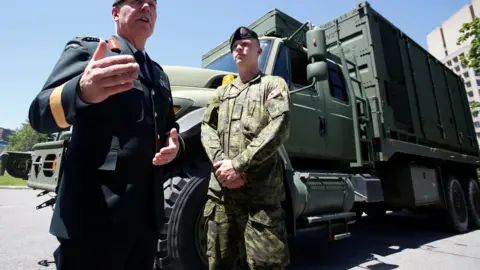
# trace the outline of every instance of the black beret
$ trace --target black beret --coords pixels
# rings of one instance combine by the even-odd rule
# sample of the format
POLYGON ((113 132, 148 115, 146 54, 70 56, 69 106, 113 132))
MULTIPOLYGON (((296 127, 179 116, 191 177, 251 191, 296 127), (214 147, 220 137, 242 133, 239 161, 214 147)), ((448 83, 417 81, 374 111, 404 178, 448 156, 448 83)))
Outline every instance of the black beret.
POLYGON ((124 0, 114 0, 112 6, 114 6, 119 3, 123 1, 124 0))
POLYGON ((232 47, 235 41, 244 39, 253 38, 258 40, 258 36, 256 32, 246 27, 242 26, 238 28, 237 28, 230 38, 230 49, 232 49, 232 47))

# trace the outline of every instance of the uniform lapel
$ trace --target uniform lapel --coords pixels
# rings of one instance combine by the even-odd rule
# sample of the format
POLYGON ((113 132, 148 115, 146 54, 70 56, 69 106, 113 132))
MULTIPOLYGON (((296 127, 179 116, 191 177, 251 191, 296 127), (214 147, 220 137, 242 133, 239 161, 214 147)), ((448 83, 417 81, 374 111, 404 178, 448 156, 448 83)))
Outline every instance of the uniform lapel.
MULTIPOLYGON (((134 84, 134 88, 139 89, 143 92, 144 96, 145 104, 145 108, 147 112, 152 110, 151 89, 156 86, 153 86, 147 76, 143 73, 142 69, 139 69, 139 78, 133 82, 134 84)), ((118 35, 112 35, 113 38, 117 39, 119 48, 120 50, 120 54, 125 54, 132 55, 137 63, 139 62, 135 54, 136 49, 128 42, 124 39, 118 35)), ((153 80, 151 76, 149 77, 153 80)))
MULTIPOLYGON (((117 39, 120 49, 120 54, 125 54, 132 55, 137 63, 139 62, 137 58, 134 53, 136 50, 132 45, 120 36, 118 35, 112 35, 113 38, 117 39)), ((150 87, 151 85, 148 78, 148 75, 144 74, 142 70, 143 69, 139 69, 139 76, 144 83, 150 87)))
POLYGON ((167 78, 164 77, 165 75, 151 60, 147 53, 147 61, 152 64, 149 67, 154 88, 158 90, 162 95, 165 99, 170 99, 167 91, 170 91, 169 86, 167 83, 167 78))
POLYGON ((152 61, 149 56, 148 53, 145 54, 146 58, 148 70, 150 71, 150 74, 149 74, 154 88, 158 88, 158 79, 160 76, 160 74, 156 67, 153 65, 152 61))

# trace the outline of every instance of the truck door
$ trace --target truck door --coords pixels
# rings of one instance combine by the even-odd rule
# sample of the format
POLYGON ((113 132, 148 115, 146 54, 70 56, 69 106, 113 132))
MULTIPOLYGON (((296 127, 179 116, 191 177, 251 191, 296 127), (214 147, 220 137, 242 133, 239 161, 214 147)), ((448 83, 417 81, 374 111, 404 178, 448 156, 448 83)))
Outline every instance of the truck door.
POLYGON ((319 84, 321 92, 323 92, 325 97, 325 112, 327 116, 326 121, 326 132, 325 136, 326 144, 326 155, 333 159, 350 160, 354 161, 356 159, 355 152, 355 141, 353 128, 352 109, 351 105, 356 102, 349 100, 347 89, 347 85, 340 66, 332 62, 328 61, 328 81, 322 82, 319 84))
MULTIPOLYGON (((323 110, 323 97, 313 87, 290 95, 292 103, 291 110, 291 117, 290 136, 288 141, 285 145, 286 150, 293 156, 309 158, 317 158, 323 156, 325 149, 324 129, 325 117, 323 110)), ((282 44, 280 44, 276 56, 273 70, 273 74, 284 78, 288 85, 291 91, 308 85, 306 78, 306 73, 307 57, 305 53, 290 49, 282 44)))

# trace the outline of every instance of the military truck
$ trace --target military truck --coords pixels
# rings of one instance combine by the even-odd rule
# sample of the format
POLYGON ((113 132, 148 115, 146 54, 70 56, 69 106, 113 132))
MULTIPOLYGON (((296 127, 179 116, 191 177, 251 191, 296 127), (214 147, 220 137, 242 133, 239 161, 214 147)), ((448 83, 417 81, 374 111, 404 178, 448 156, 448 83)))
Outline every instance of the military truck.
MULTIPOLYGON (((452 232, 461 233, 480 227, 480 195, 476 170, 480 161, 479 148, 473 126, 473 121, 463 83, 460 78, 377 12, 366 2, 362 2, 352 10, 322 25, 315 26, 308 22, 302 23, 275 8, 248 26, 262 36, 260 42, 263 50, 258 67, 265 73, 283 77, 290 87, 292 120, 290 138, 279 150, 283 160, 287 199, 284 203, 288 233, 293 237, 303 229, 323 227, 333 241, 350 237, 349 227, 362 213, 379 218, 387 212, 407 209, 440 217, 452 232)), ((203 114, 217 87, 237 76, 227 40, 202 56, 202 68, 168 66, 164 67, 171 80, 176 115, 187 149, 175 170, 164 184, 165 193, 166 224, 160 236, 155 264, 157 268, 194 269, 207 269, 205 222, 203 211, 209 179, 214 176, 200 141, 200 127, 203 114)), ((55 141, 35 145, 25 172, 30 187, 43 190, 41 195, 54 191, 61 180, 63 155, 68 150, 69 132, 63 132, 55 141)), ((54 197, 38 208, 55 203, 54 197)))

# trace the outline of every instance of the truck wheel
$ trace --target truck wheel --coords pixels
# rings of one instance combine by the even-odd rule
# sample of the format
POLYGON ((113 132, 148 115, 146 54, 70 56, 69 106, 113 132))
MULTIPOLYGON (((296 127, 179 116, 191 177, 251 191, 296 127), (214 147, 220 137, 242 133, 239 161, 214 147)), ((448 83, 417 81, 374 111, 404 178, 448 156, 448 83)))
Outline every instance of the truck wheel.
POLYGON ((203 217, 203 211, 206 201, 209 178, 205 177, 199 177, 195 176, 191 177, 184 176, 182 177, 173 177, 164 183, 165 205, 165 213, 166 223, 161 234, 157 249, 156 264, 157 269, 200 269, 207 269, 206 244, 206 233, 205 220, 203 217))
POLYGON ((480 229, 480 189, 478 183, 476 179, 470 179, 466 184, 464 191, 465 191, 467 204, 468 208, 469 224, 470 228, 475 229, 480 229))
POLYGON ((445 185, 446 191, 446 196, 445 201, 447 209, 447 219, 451 230, 455 233, 463 233, 468 230, 468 225, 469 221, 468 214, 467 202, 461 185, 459 181, 454 177, 450 176, 447 180, 445 185))
POLYGON ((31 164, 31 154, 27 152, 7 152, 8 155, 2 163, 5 162, 5 168, 7 173, 11 176, 15 178, 23 179, 24 180, 28 180, 28 174, 30 170, 31 164))

